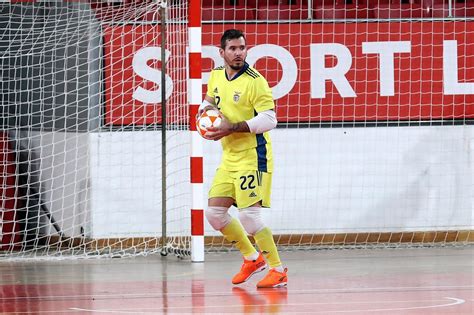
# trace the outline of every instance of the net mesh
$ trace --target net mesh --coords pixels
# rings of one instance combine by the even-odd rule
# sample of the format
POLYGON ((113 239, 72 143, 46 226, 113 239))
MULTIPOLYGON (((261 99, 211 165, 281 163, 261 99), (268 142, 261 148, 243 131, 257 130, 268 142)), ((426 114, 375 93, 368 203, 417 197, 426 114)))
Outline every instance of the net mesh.
POLYGON ((0 257, 51 258, 139 255, 161 251, 181 253, 189 250, 190 229, 189 224, 190 193, 189 184, 189 144, 187 127, 186 82, 187 2, 166 3, 140 2, 80 2, 0 3, 0 45, 2 114, 2 211, 0 219, 0 257), (167 63, 166 82, 167 101, 166 166, 166 237, 163 243, 162 216, 162 185, 161 94, 161 62, 167 63), (161 7, 166 5, 167 15, 165 60, 161 56, 161 7))
MULTIPOLYGON (((266 77, 273 92, 279 124, 271 133, 275 160, 273 179, 272 208, 263 211, 264 220, 271 229, 280 248, 378 248, 408 246, 440 246, 473 244, 472 198, 473 194, 471 147, 473 137, 472 120, 474 116, 474 82, 472 57, 474 24, 473 2, 452 2, 453 11, 447 12, 448 2, 340 1, 278 1, 203 1, 203 80, 206 84, 211 69, 224 64, 218 52, 219 40, 224 30, 231 28, 242 29, 246 35, 248 50, 247 62, 266 77)), ((219 146, 205 142, 206 163, 205 184, 207 189, 219 161, 219 146)), ((230 245, 207 225, 207 248, 211 250, 228 250, 230 245)))

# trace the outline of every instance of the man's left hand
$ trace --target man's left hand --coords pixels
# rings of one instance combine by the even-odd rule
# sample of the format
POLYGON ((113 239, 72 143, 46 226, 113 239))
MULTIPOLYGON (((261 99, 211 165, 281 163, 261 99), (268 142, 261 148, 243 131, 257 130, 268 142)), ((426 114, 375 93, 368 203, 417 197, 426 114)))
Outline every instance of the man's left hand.
POLYGON ((216 141, 234 132, 232 129, 234 124, 228 121, 221 113, 222 119, 220 124, 219 127, 211 127, 207 129, 206 138, 216 141))

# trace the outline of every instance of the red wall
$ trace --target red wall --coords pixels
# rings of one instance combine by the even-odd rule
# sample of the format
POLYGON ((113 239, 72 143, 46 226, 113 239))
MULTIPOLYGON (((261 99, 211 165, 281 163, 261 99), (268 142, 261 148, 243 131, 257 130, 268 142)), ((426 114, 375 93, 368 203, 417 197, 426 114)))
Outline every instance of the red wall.
POLYGON ((14 243, 18 244, 20 240, 19 229, 19 224, 16 220, 16 209, 18 206, 17 201, 16 190, 15 161, 14 156, 10 149, 8 137, 6 133, 0 132, 0 178, 1 184, 0 188, 1 200, 1 210, 0 219, 2 222, 0 232, 1 237, 0 250, 8 250, 14 247, 14 243))

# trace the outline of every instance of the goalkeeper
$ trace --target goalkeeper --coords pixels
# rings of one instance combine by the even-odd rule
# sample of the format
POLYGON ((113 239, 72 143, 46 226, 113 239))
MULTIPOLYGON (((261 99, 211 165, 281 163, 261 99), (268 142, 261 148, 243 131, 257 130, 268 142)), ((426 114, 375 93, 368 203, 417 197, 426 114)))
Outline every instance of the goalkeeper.
POLYGON ((210 75, 206 96, 199 110, 199 114, 206 110, 216 108, 224 115, 220 127, 208 129, 206 137, 212 140, 221 140, 223 155, 209 192, 208 207, 205 212, 206 217, 211 226, 222 233, 226 239, 237 247, 243 256, 244 262, 240 271, 232 279, 233 284, 245 283, 253 274, 266 270, 267 262, 271 269, 264 278, 256 284, 258 288, 287 286, 287 269, 282 266, 272 233, 262 220, 262 209, 270 207, 270 200, 273 164, 271 140, 268 131, 276 127, 275 107, 271 90, 265 78, 256 70, 246 63, 247 50, 245 36, 240 30, 230 29, 222 34, 219 52, 224 61, 224 66, 215 68, 210 75), (234 204, 239 210, 239 221, 228 214, 228 210, 234 204), (247 237, 247 233, 253 236, 260 251, 258 252, 247 237))

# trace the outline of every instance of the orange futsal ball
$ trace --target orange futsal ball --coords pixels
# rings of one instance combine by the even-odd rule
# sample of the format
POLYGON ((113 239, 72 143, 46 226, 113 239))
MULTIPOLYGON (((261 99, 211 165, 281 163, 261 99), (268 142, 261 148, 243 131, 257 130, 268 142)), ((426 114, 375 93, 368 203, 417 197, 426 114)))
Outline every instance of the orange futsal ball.
POLYGON ((207 139, 206 137, 207 129, 211 127, 217 127, 221 124, 222 118, 218 110, 211 110, 204 111, 201 115, 197 120, 196 123, 197 130, 198 132, 202 137, 207 139))

